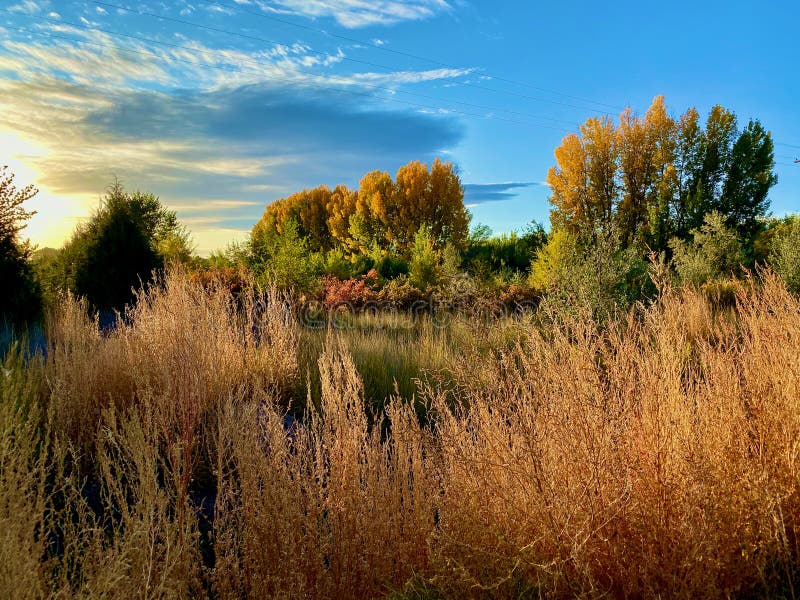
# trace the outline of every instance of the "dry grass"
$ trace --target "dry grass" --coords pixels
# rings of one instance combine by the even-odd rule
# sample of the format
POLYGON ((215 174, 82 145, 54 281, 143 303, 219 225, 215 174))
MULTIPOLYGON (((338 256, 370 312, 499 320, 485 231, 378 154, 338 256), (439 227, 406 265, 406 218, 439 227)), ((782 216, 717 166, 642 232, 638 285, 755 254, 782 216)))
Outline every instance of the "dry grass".
POLYGON ((414 412, 400 402, 391 402, 386 410, 393 434, 382 441, 379 427, 368 428, 362 385, 350 357, 334 347, 325 352, 320 360, 322 386, 321 411, 308 413, 306 421, 286 435, 282 415, 269 406, 226 405, 220 418, 218 518, 215 522, 217 561, 214 577, 215 590, 220 597, 240 597, 243 589, 248 597, 372 597, 409 579, 417 568, 427 567, 426 543, 434 527, 433 497, 428 493, 436 487, 435 475, 414 412))
POLYGON ((738 286, 735 309, 716 306, 701 292, 665 289, 657 302, 606 328, 566 319, 544 327, 525 322, 493 329, 457 320, 441 332, 423 324, 403 335, 382 328, 311 335, 300 331, 282 300, 272 295, 262 309, 252 296, 235 304, 222 289, 198 289, 177 272, 146 294, 117 330, 103 335, 76 300, 65 299, 50 321, 48 356, 26 362, 10 354, 0 375, 0 597, 193 597, 372 598, 394 593, 395 597, 709 597, 795 595, 800 511, 800 302, 768 273, 755 285, 738 286), (299 420, 288 424, 285 410, 313 367, 317 394, 299 420), (386 398, 393 363, 402 397, 390 397, 379 414, 371 414, 386 398), (412 400, 430 407, 429 422, 420 426, 412 400), (408 382, 415 373, 428 374, 427 381, 408 382))
POLYGON ((468 410, 453 413, 443 410, 437 430, 444 459, 442 525, 436 533, 434 546, 443 586, 453 591, 467 588, 493 590, 501 597, 522 584, 548 596, 586 595, 710 597, 790 586, 797 557, 798 465, 800 432, 800 305, 770 276, 761 291, 741 292, 738 316, 714 315, 704 300, 692 291, 666 292, 658 304, 604 333, 583 322, 531 336, 497 363, 494 389, 467 395, 468 410))

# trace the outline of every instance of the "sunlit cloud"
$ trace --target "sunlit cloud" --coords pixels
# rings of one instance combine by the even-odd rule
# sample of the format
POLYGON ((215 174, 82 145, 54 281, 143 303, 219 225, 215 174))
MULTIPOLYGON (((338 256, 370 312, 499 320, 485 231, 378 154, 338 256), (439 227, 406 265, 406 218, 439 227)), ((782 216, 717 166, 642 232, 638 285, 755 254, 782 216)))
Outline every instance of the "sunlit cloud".
MULTIPOLYGON (((267 203, 298 188, 343 182, 353 184, 360 174, 377 166, 393 168, 413 158, 428 159, 458 143, 464 130, 452 114, 432 114, 387 102, 375 86, 393 87, 461 77, 471 70, 442 69, 388 73, 342 73, 329 70, 345 56, 341 49, 321 56, 302 43, 276 45, 250 51, 228 47, 218 48, 184 36, 173 36, 169 47, 134 39, 121 40, 109 34, 51 20, 0 42, 0 138, 5 155, 22 179, 36 183, 42 192, 35 201, 38 212, 26 233, 41 245, 59 245, 80 220, 88 216, 109 184, 117 178, 128 187, 156 192, 192 229, 199 248, 209 251, 226 231, 238 239, 252 227, 267 203)), ((51 11, 46 4, 21 6, 19 11, 51 11)))

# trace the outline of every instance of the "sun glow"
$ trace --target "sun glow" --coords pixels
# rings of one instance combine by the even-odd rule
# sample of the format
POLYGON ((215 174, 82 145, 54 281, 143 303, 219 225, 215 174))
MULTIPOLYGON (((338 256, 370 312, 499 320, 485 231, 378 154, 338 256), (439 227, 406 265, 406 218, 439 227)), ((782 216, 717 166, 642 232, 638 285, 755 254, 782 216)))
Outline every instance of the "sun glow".
POLYGON ((42 247, 60 247, 69 236, 78 222, 87 217, 90 213, 94 200, 81 195, 57 194, 39 183, 42 179, 42 174, 36 167, 36 160, 48 154, 47 150, 38 146, 16 133, 0 129, 0 165, 7 165, 15 176, 15 184, 19 189, 33 183, 40 191, 33 199, 26 203, 26 209, 36 212, 22 233, 23 237, 28 238, 36 245, 42 247))

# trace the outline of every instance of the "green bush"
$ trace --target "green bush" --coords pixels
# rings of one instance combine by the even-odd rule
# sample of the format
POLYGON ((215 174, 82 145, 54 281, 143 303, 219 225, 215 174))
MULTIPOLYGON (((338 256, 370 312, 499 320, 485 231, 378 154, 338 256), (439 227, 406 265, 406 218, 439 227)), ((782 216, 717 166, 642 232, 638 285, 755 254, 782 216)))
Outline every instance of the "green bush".
POLYGON ((342 280, 348 279, 352 276, 353 266, 351 262, 346 259, 343 249, 335 248, 325 253, 324 268, 324 274, 342 280))
POLYGON ((727 226, 722 215, 715 211, 705 215, 703 226, 691 232, 693 238, 691 242, 675 239, 671 240, 670 245, 673 252, 673 264, 682 281, 699 286, 710 280, 723 279, 740 274, 745 258, 741 242, 735 231, 727 226))
POLYGON ((263 287, 272 287, 306 293, 312 292, 318 287, 319 279, 325 268, 325 261, 321 254, 309 252, 307 240, 300 235, 298 223, 291 218, 285 224, 281 232, 271 230, 255 233, 250 240, 251 257, 250 261, 258 283, 263 287))
POLYGON ((400 257, 393 254, 387 254, 375 262, 375 268, 378 274, 384 279, 390 280, 409 273, 409 264, 400 257))
POLYGON ((634 249, 621 249, 617 238, 611 233, 597 232, 593 240, 582 240, 564 230, 556 230, 537 254, 530 277, 530 284, 535 293, 543 295, 543 305, 549 313, 592 318, 599 322, 604 322, 619 312, 628 310, 634 302, 649 294, 651 285, 647 273, 646 263, 634 249))
POLYGON ((789 290, 795 293, 800 293, 800 216, 795 215, 778 227, 772 242, 772 248, 769 258, 769 263, 774 271, 782 278, 789 290))
POLYGON ((416 234, 411 251, 411 255, 409 265, 409 282, 414 286, 421 290, 425 290, 434 286, 439 282, 439 267, 441 260, 441 256, 434 246, 433 239, 425 229, 421 228, 416 234))

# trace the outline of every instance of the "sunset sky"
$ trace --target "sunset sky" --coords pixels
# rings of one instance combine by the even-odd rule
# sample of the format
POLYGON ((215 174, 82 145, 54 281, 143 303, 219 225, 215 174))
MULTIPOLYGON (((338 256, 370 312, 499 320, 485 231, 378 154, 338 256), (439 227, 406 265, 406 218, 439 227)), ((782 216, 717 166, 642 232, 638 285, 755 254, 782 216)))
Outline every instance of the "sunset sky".
POLYGON ((641 114, 659 93, 675 116, 695 105, 704 117, 716 102, 736 111, 742 125, 755 116, 773 133, 779 184, 770 192, 775 215, 800 210, 800 123, 800 58, 797 41, 800 6, 797 2, 688 2, 656 3, 631 2, 589 3, 458 0, 151 0, 137 2, 74 0, 0 0, 0 164, 10 164, 19 184, 35 183, 41 191, 31 207, 38 211, 26 233, 41 246, 60 246, 79 220, 89 214, 115 175, 129 188, 154 192, 189 226, 201 255, 245 236, 269 202, 301 188, 323 184, 356 186, 361 175, 376 168, 392 173, 412 158, 430 162, 436 155, 459 165, 473 219, 500 232, 520 228, 533 218, 546 223, 549 209, 544 179, 561 138, 589 116, 618 113, 628 104, 641 114))

